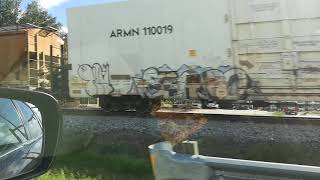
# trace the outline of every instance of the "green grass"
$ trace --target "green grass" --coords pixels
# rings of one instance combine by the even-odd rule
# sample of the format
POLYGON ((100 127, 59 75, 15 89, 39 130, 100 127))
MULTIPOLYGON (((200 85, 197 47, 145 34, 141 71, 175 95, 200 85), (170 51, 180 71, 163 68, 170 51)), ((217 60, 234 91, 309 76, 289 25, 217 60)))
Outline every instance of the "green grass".
POLYGON ((282 117, 286 115, 284 112, 275 112, 274 111, 273 116, 279 117, 282 117))
POLYGON ((110 154, 100 155, 94 152, 84 151, 85 152, 80 152, 69 155, 60 156, 56 158, 54 165, 51 171, 37 179, 42 180, 78 179, 90 180, 93 179, 109 179, 114 180, 123 179, 142 180, 147 179, 145 180, 153 179, 152 170, 149 161, 145 159, 133 157, 123 154, 110 154))
POLYGON ((308 112, 307 114, 320 115, 320 111, 310 111, 312 112, 308 112))
POLYGON ((63 138, 60 142, 58 152, 52 168, 49 172, 36 179, 43 180, 58 180, 62 179, 71 180, 81 179, 88 180, 120 180, 124 179, 133 180, 148 180, 154 179, 153 177, 151 165, 149 161, 149 153, 146 145, 140 142, 132 143, 128 143, 124 140, 119 142, 116 140, 127 137, 121 137, 109 135, 98 137, 91 135, 92 136, 87 136, 72 130, 64 130, 63 138))
POLYGON ((37 180, 123 180, 144 180, 151 179, 153 178, 137 177, 133 177, 121 175, 119 175, 113 174, 115 175, 110 174, 102 176, 103 175, 93 176, 88 176, 82 175, 79 173, 77 173, 75 174, 68 170, 53 170, 51 171, 50 171, 44 175, 36 179, 37 180))
POLYGON ((79 175, 81 174, 76 174, 76 175, 71 172, 69 172, 66 170, 60 169, 62 170, 56 170, 50 171, 44 175, 36 179, 41 180, 74 180, 78 179, 85 180, 94 180, 98 178, 96 178, 87 176, 79 175))

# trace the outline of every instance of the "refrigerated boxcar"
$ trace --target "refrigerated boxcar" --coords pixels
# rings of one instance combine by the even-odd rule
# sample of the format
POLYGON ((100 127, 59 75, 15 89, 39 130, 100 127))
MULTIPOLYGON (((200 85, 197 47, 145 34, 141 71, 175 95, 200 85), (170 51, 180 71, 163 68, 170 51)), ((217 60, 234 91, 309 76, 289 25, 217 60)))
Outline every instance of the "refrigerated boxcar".
POLYGON ((73 66, 69 76, 70 96, 76 98, 99 97, 101 106, 106 110, 133 107, 142 110, 159 98, 198 100, 204 103, 212 101, 218 102, 222 106, 227 106, 237 101, 252 101, 256 102, 275 101, 315 101, 320 100, 320 27, 320 1, 316 0, 167 0, 133 0, 83 7, 68 9, 69 47, 69 60, 73 66))

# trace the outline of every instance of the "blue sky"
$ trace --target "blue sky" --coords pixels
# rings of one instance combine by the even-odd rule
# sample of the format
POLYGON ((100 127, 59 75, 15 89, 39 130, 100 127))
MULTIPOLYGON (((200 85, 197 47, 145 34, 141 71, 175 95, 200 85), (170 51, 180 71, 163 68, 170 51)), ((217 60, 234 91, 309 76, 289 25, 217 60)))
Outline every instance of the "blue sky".
MULTIPOLYGON (((118 0, 39 0, 40 4, 45 8, 54 16, 58 18, 58 21, 62 23, 64 25, 62 26, 67 26, 66 9, 68 8, 80 6, 91 5, 96 4, 107 3, 115 1, 120 1, 118 0)), ((25 8, 28 3, 32 1, 33 0, 23 0, 22 3, 22 7, 25 8)))

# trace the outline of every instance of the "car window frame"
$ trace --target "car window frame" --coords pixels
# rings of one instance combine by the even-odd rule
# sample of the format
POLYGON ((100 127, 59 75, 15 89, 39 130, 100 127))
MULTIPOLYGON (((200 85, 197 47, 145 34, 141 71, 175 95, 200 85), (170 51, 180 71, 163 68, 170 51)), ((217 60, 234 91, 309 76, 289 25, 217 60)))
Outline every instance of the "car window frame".
MULTIPOLYGON (((18 100, 12 100, 12 102, 15 106, 27 130, 28 138, 29 136, 28 141, 29 143, 27 144, 30 144, 38 140, 43 137, 43 135, 35 137, 33 137, 30 131, 31 128, 29 124, 29 120, 27 119, 19 106, 16 102, 14 102, 18 100)), ((20 102, 26 106, 32 112, 33 116, 32 116, 37 122, 43 133, 43 128, 39 120, 39 118, 38 116, 29 105, 24 102, 20 101, 18 102, 20 102)))
MULTIPOLYGON (((9 155, 24 147, 25 147, 25 146, 30 144, 29 131, 27 127, 26 129, 26 125, 25 122, 22 117, 19 111, 14 103, 12 99, 8 99, 14 108, 14 109, 17 114, 22 126, 23 126, 23 127, 25 131, 25 135, 26 141, 20 143, 16 146, 8 149, 4 151, 4 152, 0 154, 0 159, 4 158, 9 155)), ((10 121, 9 123, 14 126, 10 121)))
MULTIPOLYGON (((23 126, 24 132, 25 133, 21 132, 20 133, 24 136, 25 136, 26 141, 25 141, 26 143, 29 139, 28 133, 25 122, 24 121, 21 115, 20 114, 19 110, 16 106, 12 100, 13 99, 6 99, 9 100, 11 104, 14 108, 14 110, 16 113, 20 121, 22 128, 23 126)), ((10 124, 15 127, 17 128, 18 127, 20 127, 15 125, 10 121, 10 120, 4 117, 1 117, 7 119, 10 124)), ((23 141, 22 143, 24 143, 23 141)))
POLYGON ((28 142, 29 141, 31 136, 30 135, 29 131, 29 127, 25 126, 27 125, 22 114, 21 113, 20 109, 18 107, 11 98, 10 100, 11 102, 15 108, 16 111, 20 119, 20 121, 21 121, 26 133, 26 137, 27 141, 25 142, 28 142))

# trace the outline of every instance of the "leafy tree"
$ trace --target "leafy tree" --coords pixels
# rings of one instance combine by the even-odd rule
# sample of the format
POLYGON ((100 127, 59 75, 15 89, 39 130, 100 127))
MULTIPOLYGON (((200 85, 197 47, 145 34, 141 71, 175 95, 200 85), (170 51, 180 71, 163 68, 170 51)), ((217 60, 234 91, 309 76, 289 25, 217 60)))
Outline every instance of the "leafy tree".
POLYGON ((29 23, 42 27, 46 27, 49 26, 53 27, 57 29, 60 29, 62 25, 58 22, 57 21, 56 17, 54 17, 51 15, 49 13, 46 9, 42 8, 38 2, 39 1, 33 0, 27 7, 25 12, 23 13, 21 18, 18 22, 22 24, 29 23))
POLYGON ((0 26, 14 25, 15 24, 18 22, 19 16, 21 12, 20 9, 21 0, 0 0, 0 26))

